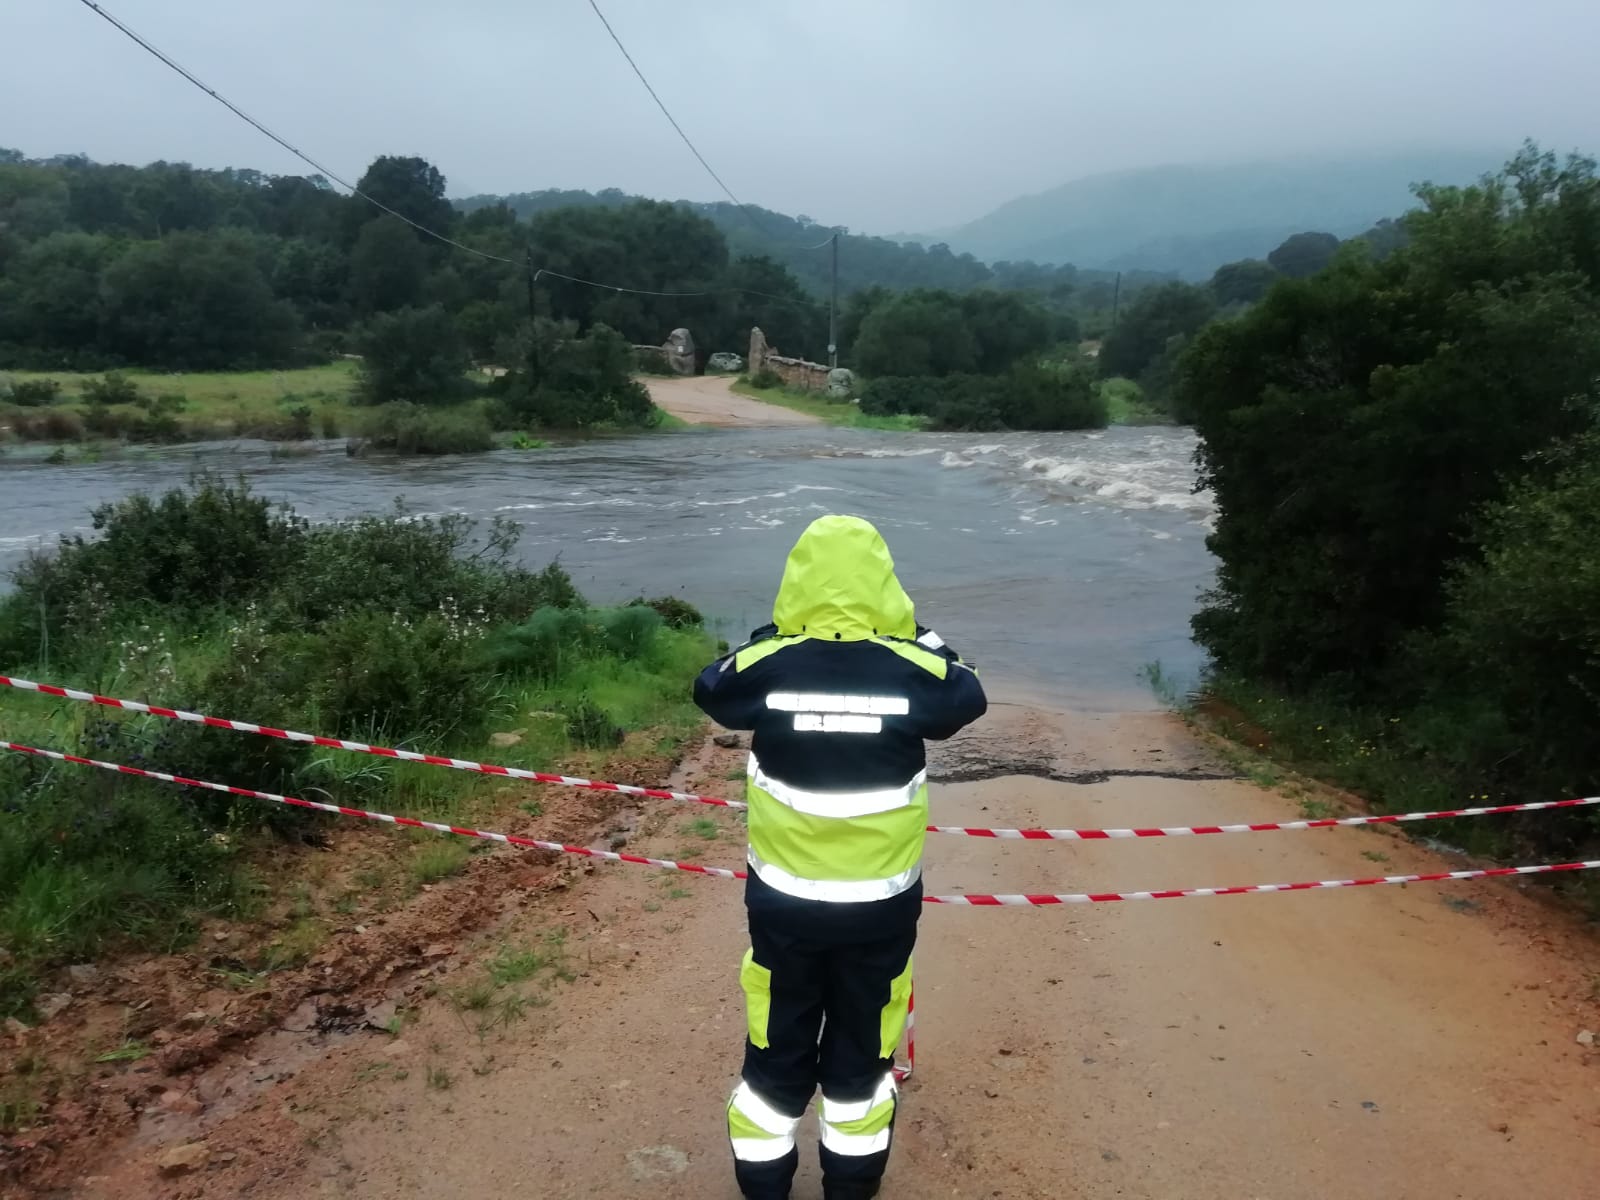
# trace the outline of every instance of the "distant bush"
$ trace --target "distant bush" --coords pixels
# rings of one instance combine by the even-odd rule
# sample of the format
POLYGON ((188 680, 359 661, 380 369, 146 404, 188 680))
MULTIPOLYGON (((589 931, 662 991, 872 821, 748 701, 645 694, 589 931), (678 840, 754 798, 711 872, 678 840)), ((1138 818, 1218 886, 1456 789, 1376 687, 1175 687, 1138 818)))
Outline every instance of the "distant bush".
POLYGON ((783 378, 776 372, 766 367, 749 376, 749 386, 760 389, 771 389, 783 386, 783 378))
POLYGON ((61 386, 58 381, 51 379, 36 379, 11 383, 3 398, 20 407, 44 407, 56 403, 61 393, 61 386))
POLYGON ((138 403, 142 395, 137 385, 121 374, 113 372, 98 378, 90 378, 83 381, 81 389, 84 399, 92 405, 102 406, 129 405, 138 403))
POLYGON ((881 416, 908 414, 930 417, 934 428, 956 430, 1022 429, 1035 430, 1060 430, 1104 427, 1107 422, 1107 405, 1086 368, 1076 364, 1044 366, 1021 362, 999 376, 972 375, 881 377, 870 380, 862 393, 861 408, 865 414, 881 416))
POLYGON ((433 455, 475 453, 491 450, 494 446, 493 433, 488 418, 478 411, 429 409, 409 402, 397 402, 384 406, 368 416, 361 426, 362 434, 371 448, 409 455, 433 455))

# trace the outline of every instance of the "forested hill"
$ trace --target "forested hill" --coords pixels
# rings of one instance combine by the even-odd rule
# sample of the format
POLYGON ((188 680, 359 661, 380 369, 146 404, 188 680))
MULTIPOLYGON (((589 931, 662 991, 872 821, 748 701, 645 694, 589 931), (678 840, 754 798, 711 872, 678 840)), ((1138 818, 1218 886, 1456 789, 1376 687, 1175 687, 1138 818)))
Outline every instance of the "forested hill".
POLYGON ((1295 231, 1324 230, 1344 239, 1412 207, 1411 186, 1426 181, 1447 185, 1467 184, 1498 166, 1500 155, 1486 151, 1417 151, 1225 165, 1159 166, 1083 177, 1038 194, 1020 197, 941 236, 953 247, 987 259, 1026 259, 1104 269, 1157 269, 1197 280, 1207 278, 1224 263, 1262 257, 1295 231))
MULTIPOLYGON (((840 238, 839 287, 844 295, 876 286, 896 290, 924 287, 963 291, 983 286, 1061 293, 1114 279, 1115 271, 1082 270, 1071 264, 1046 266, 1026 261, 986 263, 970 254, 957 254, 941 242, 929 245, 845 232, 840 238)), ((831 283, 831 255, 825 243, 834 228, 804 215, 792 216, 748 205, 680 200, 677 205, 709 219, 723 234, 733 255, 766 256, 787 268, 809 291, 825 296, 831 283)), ((500 196, 478 195, 454 201, 464 213, 504 204, 522 220, 553 209, 579 207, 620 207, 642 199, 614 188, 597 191, 551 189, 500 196)), ((1133 271, 1134 278, 1124 278, 1125 286, 1171 277, 1166 271, 1133 271)))

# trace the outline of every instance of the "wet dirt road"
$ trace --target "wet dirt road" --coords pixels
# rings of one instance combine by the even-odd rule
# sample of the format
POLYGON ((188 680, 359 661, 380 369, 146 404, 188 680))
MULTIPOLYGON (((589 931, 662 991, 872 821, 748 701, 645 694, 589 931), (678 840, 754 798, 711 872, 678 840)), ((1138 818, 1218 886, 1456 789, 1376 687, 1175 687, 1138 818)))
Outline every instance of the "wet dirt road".
POLYGON ((821 424, 818 419, 806 414, 739 395, 731 391, 732 378, 717 376, 692 377, 648 377, 645 382, 653 400, 660 408, 691 424, 718 427, 764 428, 810 426, 821 424))
MULTIPOLYGON (((885 1197, 1125 1198, 1132 1200, 1541 1199, 1590 1195, 1600 1166, 1600 1057, 1574 1039, 1600 1017, 1592 988, 1596 944, 1574 921, 1514 885, 1446 884, 1018 910, 928 908, 917 958, 918 1071, 907 1088, 885 1197)), ((320 1061, 265 1089, 241 1117, 197 1131, 235 1159, 179 1180, 159 1181, 147 1155, 125 1148, 82 1196, 500 1198, 735 1197, 720 1123, 738 1064, 743 1020, 735 969, 745 943, 737 883, 606 866, 456 952, 449 974, 397 1040, 373 1033, 332 1043, 320 1061), (562 928, 569 970, 513 1021, 487 1022, 471 1008, 470 983, 502 946, 540 943, 562 928)), ((970 825, 1118 826, 1277 819, 1298 815, 1297 802, 1232 777, 1182 725, 1161 714, 1066 716, 1001 704, 979 728, 936 754, 933 774, 968 780, 935 788, 935 820, 970 825)), ((1367 876, 1459 865, 1384 831, 1335 830, 1103 843, 1011 843, 932 836, 928 856, 929 892, 1089 891, 1367 876)), ((691 823, 706 812, 652 808, 629 849, 735 866, 742 845, 736 820, 712 812, 721 832, 691 823)), ((708 750, 685 781, 725 795, 738 755, 708 750)), ((814 1151, 807 1151, 795 1196, 819 1195, 814 1151)))

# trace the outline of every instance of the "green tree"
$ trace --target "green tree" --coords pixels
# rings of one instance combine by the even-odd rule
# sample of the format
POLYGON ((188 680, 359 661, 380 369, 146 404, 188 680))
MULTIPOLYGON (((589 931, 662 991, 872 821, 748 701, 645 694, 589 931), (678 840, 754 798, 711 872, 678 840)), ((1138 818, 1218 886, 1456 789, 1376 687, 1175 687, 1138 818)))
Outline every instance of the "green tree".
POLYGON ((1216 270, 1210 282, 1210 287, 1217 304, 1221 307, 1254 303, 1260 300, 1281 276, 1277 268, 1267 261, 1256 259, 1248 259, 1223 265, 1216 270))
POLYGON ((827 328, 826 307, 807 293, 785 267, 768 257, 743 257, 732 263, 722 277, 723 295, 719 319, 713 323, 703 344, 709 350, 729 350, 743 355, 747 351, 751 326, 759 326, 770 343, 785 354, 826 362, 827 328))
POLYGON ((892 297, 894 293, 886 287, 872 286, 856 292, 845 298, 837 320, 837 331, 840 362, 849 365, 855 365, 855 351, 862 325, 869 314, 892 297))
POLYGON ((1215 304, 1208 289, 1180 282, 1169 283, 1142 291, 1127 309, 1117 325, 1105 339, 1098 359, 1104 375, 1139 378, 1175 336, 1192 336, 1210 320, 1215 312, 1215 304))
POLYGON ((575 322, 539 321, 532 330, 523 329, 520 348, 515 356, 518 366, 505 382, 506 404, 517 417, 538 427, 580 429, 603 425, 638 427, 654 424, 661 417, 642 384, 633 378, 634 360, 631 342, 616 331, 599 324, 580 336, 575 322))
POLYGON ((1202 482, 1216 494, 1220 515, 1210 543, 1220 562, 1217 587, 1194 626, 1222 668, 1297 688, 1336 688, 1350 695, 1374 695, 1406 684, 1393 668, 1403 645, 1441 622, 1449 567, 1469 550, 1474 513, 1503 497, 1508 484, 1538 469, 1538 453, 1590 427, 1600 406, 1600 266, 1594 255, 1600 196, 1592 162, 1576 158, 1563 166, 1529 151, 1500 176, 1472 188, 1420 190, 1425 207, 1407 219, 1411 242, 1382 259, 1343 255, 1318 276, 1280 284, 1243 317, 1201 331, 1179 366, 1179 401, 1193 411, 1201 442, 1202 482))
POLYGON ((862 322, 853 357, 853 367, 868 375, 902 376, 941 375, 976 371, 981 349, 957 297, 945 292, 919 291, 898 295, 872 310, 862 322))
POLYGON ((470 386, 465 374, 471 364, 464 341, 449 315, 438 306, 421 309, 404 309, 372 317, 359 336, 358 345, 362 358, 359 374, 361 399, 372 405, 404 400, 423 405, 448 403, 461 398, 470 386))
MULTIPOLYGON (((358 190, 391 212, 438 234, 448 235, 455 220, 455 210, 446 197, 446 179, 440 171, 425 159, 413 156, 380 156, 371 164, 358 182, 358 190)), ((363 201, 351 210, 359 224, 380 218, 380 211, 363 201)), ((419 231, 414 231, 414 237, 426 237, 419 231)))
POLYGON ((123 361, 144 365, 203 370, 291 365, 300 351, 295 311, 275 298, 250 242, 236 234, 180 233, 154 241, 137 242, 105 270, 101 283, 103 330, 101 341, 108 354, 123 361))
POLYGON ((1317 232, 1306 232, 1292 235, 1270 253, 1267 261, 1280 275, 1290 278, 1304 278, 1323 270, 1331 262, 1339 247, 1339 239, 1332 234, 1317 232))
POLYGON ((979 289, 967 293, 960 298, 960 308, 977 344, 977 371, 986 374, 997 373, 1030 356, 1037 357, 1056 340, 1056 324, 1050 312, 1035 300, 1021 293, 979 289))
POLYGON ((529 236, 537 260, 546 271, 539 283, 544 313, 576 321, 581 332, 598 323, 606 324, 636 342, 660 344, 675 327, 704 328, 724 302, 718 286, 729 264, 727 243, 715 226, 703 217, 668 203, 640 201, 619 208, 595 207, 558 209, 538 214, 530 223, 529 236), (575 280, 620 283, 635 291, 617 292, 575 280))
POLYGON ((1444 718, 1431 723, 1437 752, 1473 784, 1489 778, 1512 780, 1524 791, 1545 795, 1575 795, 1588 788, 1600 770, 1600 740, 1594 737, 1594 716, 1600 700, 1600 546, 1593 533, 1600 525, 1600 444, 1590 439, 1577 442, 1553 481, 1518 483, 1476 522, 1471 535, 1479 551, 1458 564, 1446 587, 1447 610, 1440 632, 1417 641, 1408 657, 1408 669, 1424 680, 1424 702, 1444 718))
POLYGON ((57 233, 26 246, 0 279, 0 346, 11 347, 11 357, 41 366, 94 368, 105 364, 108 355, 101 342, 102 302, 100 278, 119 253, 119 245, 110 237, 80 233, 57 233))
POLYGON ((429 253, 405 223, 394 217, 385 216, 363 225, 350 259, 350 285, 353 300, 358 310, 365 313, 387 312, 416 304, 421 298, 429 267, 429 253))

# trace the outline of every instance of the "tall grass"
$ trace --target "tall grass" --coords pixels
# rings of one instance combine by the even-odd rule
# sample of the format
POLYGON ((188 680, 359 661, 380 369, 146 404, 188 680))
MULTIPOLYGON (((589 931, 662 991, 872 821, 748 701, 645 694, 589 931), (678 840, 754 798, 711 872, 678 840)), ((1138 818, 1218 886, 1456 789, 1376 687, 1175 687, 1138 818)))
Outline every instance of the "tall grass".
MULTIPOLYGON (((512 561, 516 529, 396 514, 316 527, 235 485, 205 476, 160 498, 137 496, 95 511, 96 538, 73 538, 19 571, 16 591, 0 602, 0 670, 238 719, 518 766, 545 766, 644 728, 679 737, 696 724, 686 685, 712 648, 697 624, 671 629, 654 608, 590 609, 557 566, 530 573, 512 561), (521 739, 508 749, 489 748, 488 734, 509 731, 521 739)), ((0 1015, 23 1014, 46 969, 126 946, 166 948, 183 942, 202 914, 248 915, 264 901, 249 867, 263 839, 299 838, 329 817, 7 754, 0 760, 0 1015)), ((190 777, 428 817, 452 816, 497 786, 482 776, 337 752, 7 691, 0 693, 0 725, 7 739, 190 777)), ((442 850, 417 872, 437 878, 451 871, 442 850)))

